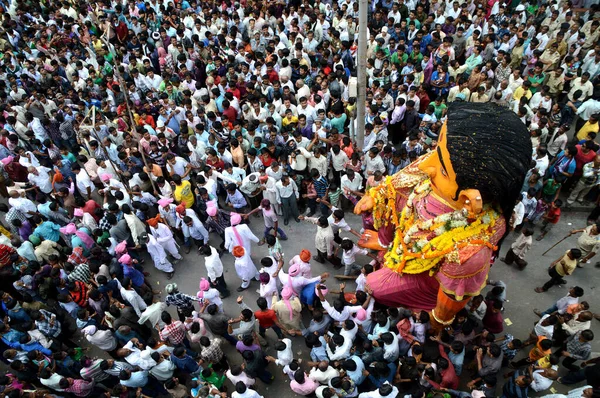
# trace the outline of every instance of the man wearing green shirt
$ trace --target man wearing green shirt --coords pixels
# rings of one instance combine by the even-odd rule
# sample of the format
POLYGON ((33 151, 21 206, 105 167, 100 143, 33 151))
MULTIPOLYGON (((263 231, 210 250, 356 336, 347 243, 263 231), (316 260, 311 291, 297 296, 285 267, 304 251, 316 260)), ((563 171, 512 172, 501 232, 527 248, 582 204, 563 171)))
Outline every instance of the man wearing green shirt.
POLYGON ((342 110, 337 109, 334 116, 331 120, 331 124, 332 128, 336 128, 341 134, 344 130, 344 128, 347 117, 347 115, 341 111, 342 110))
POLYGON ((404 46, 399 46, 398 50, 392 54, 390 60, 392 64, 398 64, 400 67, 407 63, 408 56, 404 51, 404 46))
POLYGON ((442 118, 444 112, 447 107, 442 101, 443 100, 441 96, 436 98, 434 103, 432 104, 434 108, 434 113, 438 121, 442 118))
POLYGON ((542 86, 546 77, 544 73, 542 72, 543 68, 543 63, 537 62, 534 67, 533 75, 529 76, 528 80, 531 84, 530 90, 534 95, 538 89, 542 86))
POLYGON ((481 46, 477 46, 473 48, 473 53, 467 58, 466 63, 465 63, 467 67, 466 71, 468 74, 472 74, 471 73, 475 67, 483 62, 483 58, 480 54, 482 50, 481 46))

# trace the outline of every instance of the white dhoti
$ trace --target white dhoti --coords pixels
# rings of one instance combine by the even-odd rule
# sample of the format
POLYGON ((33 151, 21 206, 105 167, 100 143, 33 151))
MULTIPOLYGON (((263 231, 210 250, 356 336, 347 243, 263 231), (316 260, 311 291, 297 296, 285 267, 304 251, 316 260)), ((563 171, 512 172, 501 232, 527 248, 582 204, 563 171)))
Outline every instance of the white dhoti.
POLYGON ((265 298, 268 304, 268 308, 271 308, 274 294, 274 292, 276 296, 278 292, 277 287, 277 278, 271 278, 267 284, 262 284, 261 282, 260 289, 260 296, 265 298))
POLYGON ((258 279, 259 275, 258 271, 250 256, 246 251, 242 257, 236 257, 235 266, 236 272, 238 276, 242 281, 242 288, 247 288, 249 285, 252 278, 258 279))
POLYGON ((162 223, 158 223, 156 228, 151 227, 151 232, 163 249, 177 260, 183 259, 178 250, 178 246, 171 231, 168 226, 162 223))
POLYGON ((148 235, 149 239, 147 243, 147 248, 148 252, 152 258, 156 268, 164 272, 170 273, 174 271, 173 265, 168 261, 166 253, 163 247, 161 246, 153 235, 148 235))

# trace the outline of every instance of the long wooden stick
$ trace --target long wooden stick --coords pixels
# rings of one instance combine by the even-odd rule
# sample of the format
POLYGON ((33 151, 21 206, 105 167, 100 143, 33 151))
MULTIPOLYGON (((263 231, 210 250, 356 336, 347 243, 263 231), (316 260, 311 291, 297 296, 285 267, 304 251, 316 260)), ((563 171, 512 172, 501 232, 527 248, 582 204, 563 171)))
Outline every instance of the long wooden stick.
MULTIPOLYGON (((130 120, 131 125, 130 128, 131 128, 130 132, 132 136, 136 138, 138 142, 138 151, 141 153, 143 162, 147 170, 152 171, 148 164, 145 155, 144 150, 141 144, 139 134, 138 136, 137 132, 134 127, 135 121, 129 102, 129 98, 126 97, 125 103, 130 120)), ((127 93, 125 82, 120 73, 116 64, 113 70, 114 75, 117 79, 120 88, 124 95, 127 93)), ((111 26, 109 21, 107 31, 101 37, 101 39, 106 46, 110 52, 111 45, 108 40, 108 37, 110 32, 111 26)), ((150 181, 154 192, 159 192, 156 187, 152 176, 149 176, 150 181)), ((96 21, 98 21, 95 10, 93 14, 96 21)), ((116 51, 112 51, 113 53, 113 60, 116 53, 116 51)))
POLYGON ((571 234, 569 234, 563 238, 556 243, 543 253, 542 256, 543 256, 559 244, 571 236, 571 234))

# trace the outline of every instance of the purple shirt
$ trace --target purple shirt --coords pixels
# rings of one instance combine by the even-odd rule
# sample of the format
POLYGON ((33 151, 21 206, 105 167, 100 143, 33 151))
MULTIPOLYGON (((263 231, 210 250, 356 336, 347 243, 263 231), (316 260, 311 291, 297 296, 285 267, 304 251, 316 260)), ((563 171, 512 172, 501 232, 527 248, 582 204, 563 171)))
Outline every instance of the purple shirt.
POLYGON ((251 346, 246 346, 242 341, 238 341, 236 344, 236 349, 241 353, 248 350, 253 351, 260 349, 260 346, 256 344, 252 344, 251 346))

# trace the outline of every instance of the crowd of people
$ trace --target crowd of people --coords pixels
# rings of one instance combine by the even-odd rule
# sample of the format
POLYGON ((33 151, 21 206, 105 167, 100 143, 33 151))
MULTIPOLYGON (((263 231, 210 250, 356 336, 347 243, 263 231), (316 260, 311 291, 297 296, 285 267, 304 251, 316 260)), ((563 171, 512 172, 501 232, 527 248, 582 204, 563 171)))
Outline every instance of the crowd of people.
MULTIPOLYGON (((529 129, 534 150, 531 166, 509 225, 518 233, 502 261, 524 268, 536 225, 540 226, 539 241, 560 221, 561 208, 596 201, 600 179, 599 127, 600 111, 600 11, 597 1, 380 0, 369 3, 368 21, 359 21, 358 1, 144 1, 98 2, 9 0, 0 2, 3 23, 0 29, 0 193, 6 200, 0 207, 5 222, 0 229, 0 343, 5 370, 0 377, 1 397, 261 397, 275 378, 289 378, 290 393, 321 398, 363 397, 525 398, 530 394, 567 397, 553 392, 552 383, 585 384, 568 392, 568 398, 591 398, 600 395, 600 366, 591 354, 593 313, 581 287, 574 287, 543 313, 528 337, 504 334, 503 312, 508 302, 505 283, 489 280, 490 288, 472 300, 441 333, 432 331, 429 312, 383 306, 374 299, 365 277, 382 265, 382 256, 358 246, 362 231, 374 228, 372 216, 362 214, 362 225, 351 228, 344 217, 366 192, 435 147, 451 102, 490 102, 512 109, 529 129), (315 223, 315 248, 283 257, 290 223, 315 223), (203 267, 197 293, 179 291, 176 264, 193 250, 203 267), (356 81, 358 29, 367 29, 367 85, 356 81), (223 275, 224 267, 236 270, 239 314, 224 314, 223 300, 232 295, 223 275), (159 292, 145 268, 155 266, 170 282, 159 292), (243 292, 251 286, 260 287, 257 302, 244 302, 243 292), (268 245, 268 255, 259 260, 251 255, 254 245, 268 245), (318 275, 310 268, 315 262, 327 264, 328 272, 318 275), (333 284, 334 271, 355 288, 333 284), (357 103, 357 89, 366 89, 366 103, 357 103), (357 107, 365 107, 365 120, 356 120, 357 107), (90 344, 104 353, 100 357, 88 354, 90 344), (355 131, 364 124, 364 140, 357 141, 355 131), (263 222, 257 237, 249 225, 263 222)), ((551 264, 549 281, 535 291, 542 294, 587 263, 600 249, 600 208, 597 204, 574 247, 551 264)))

